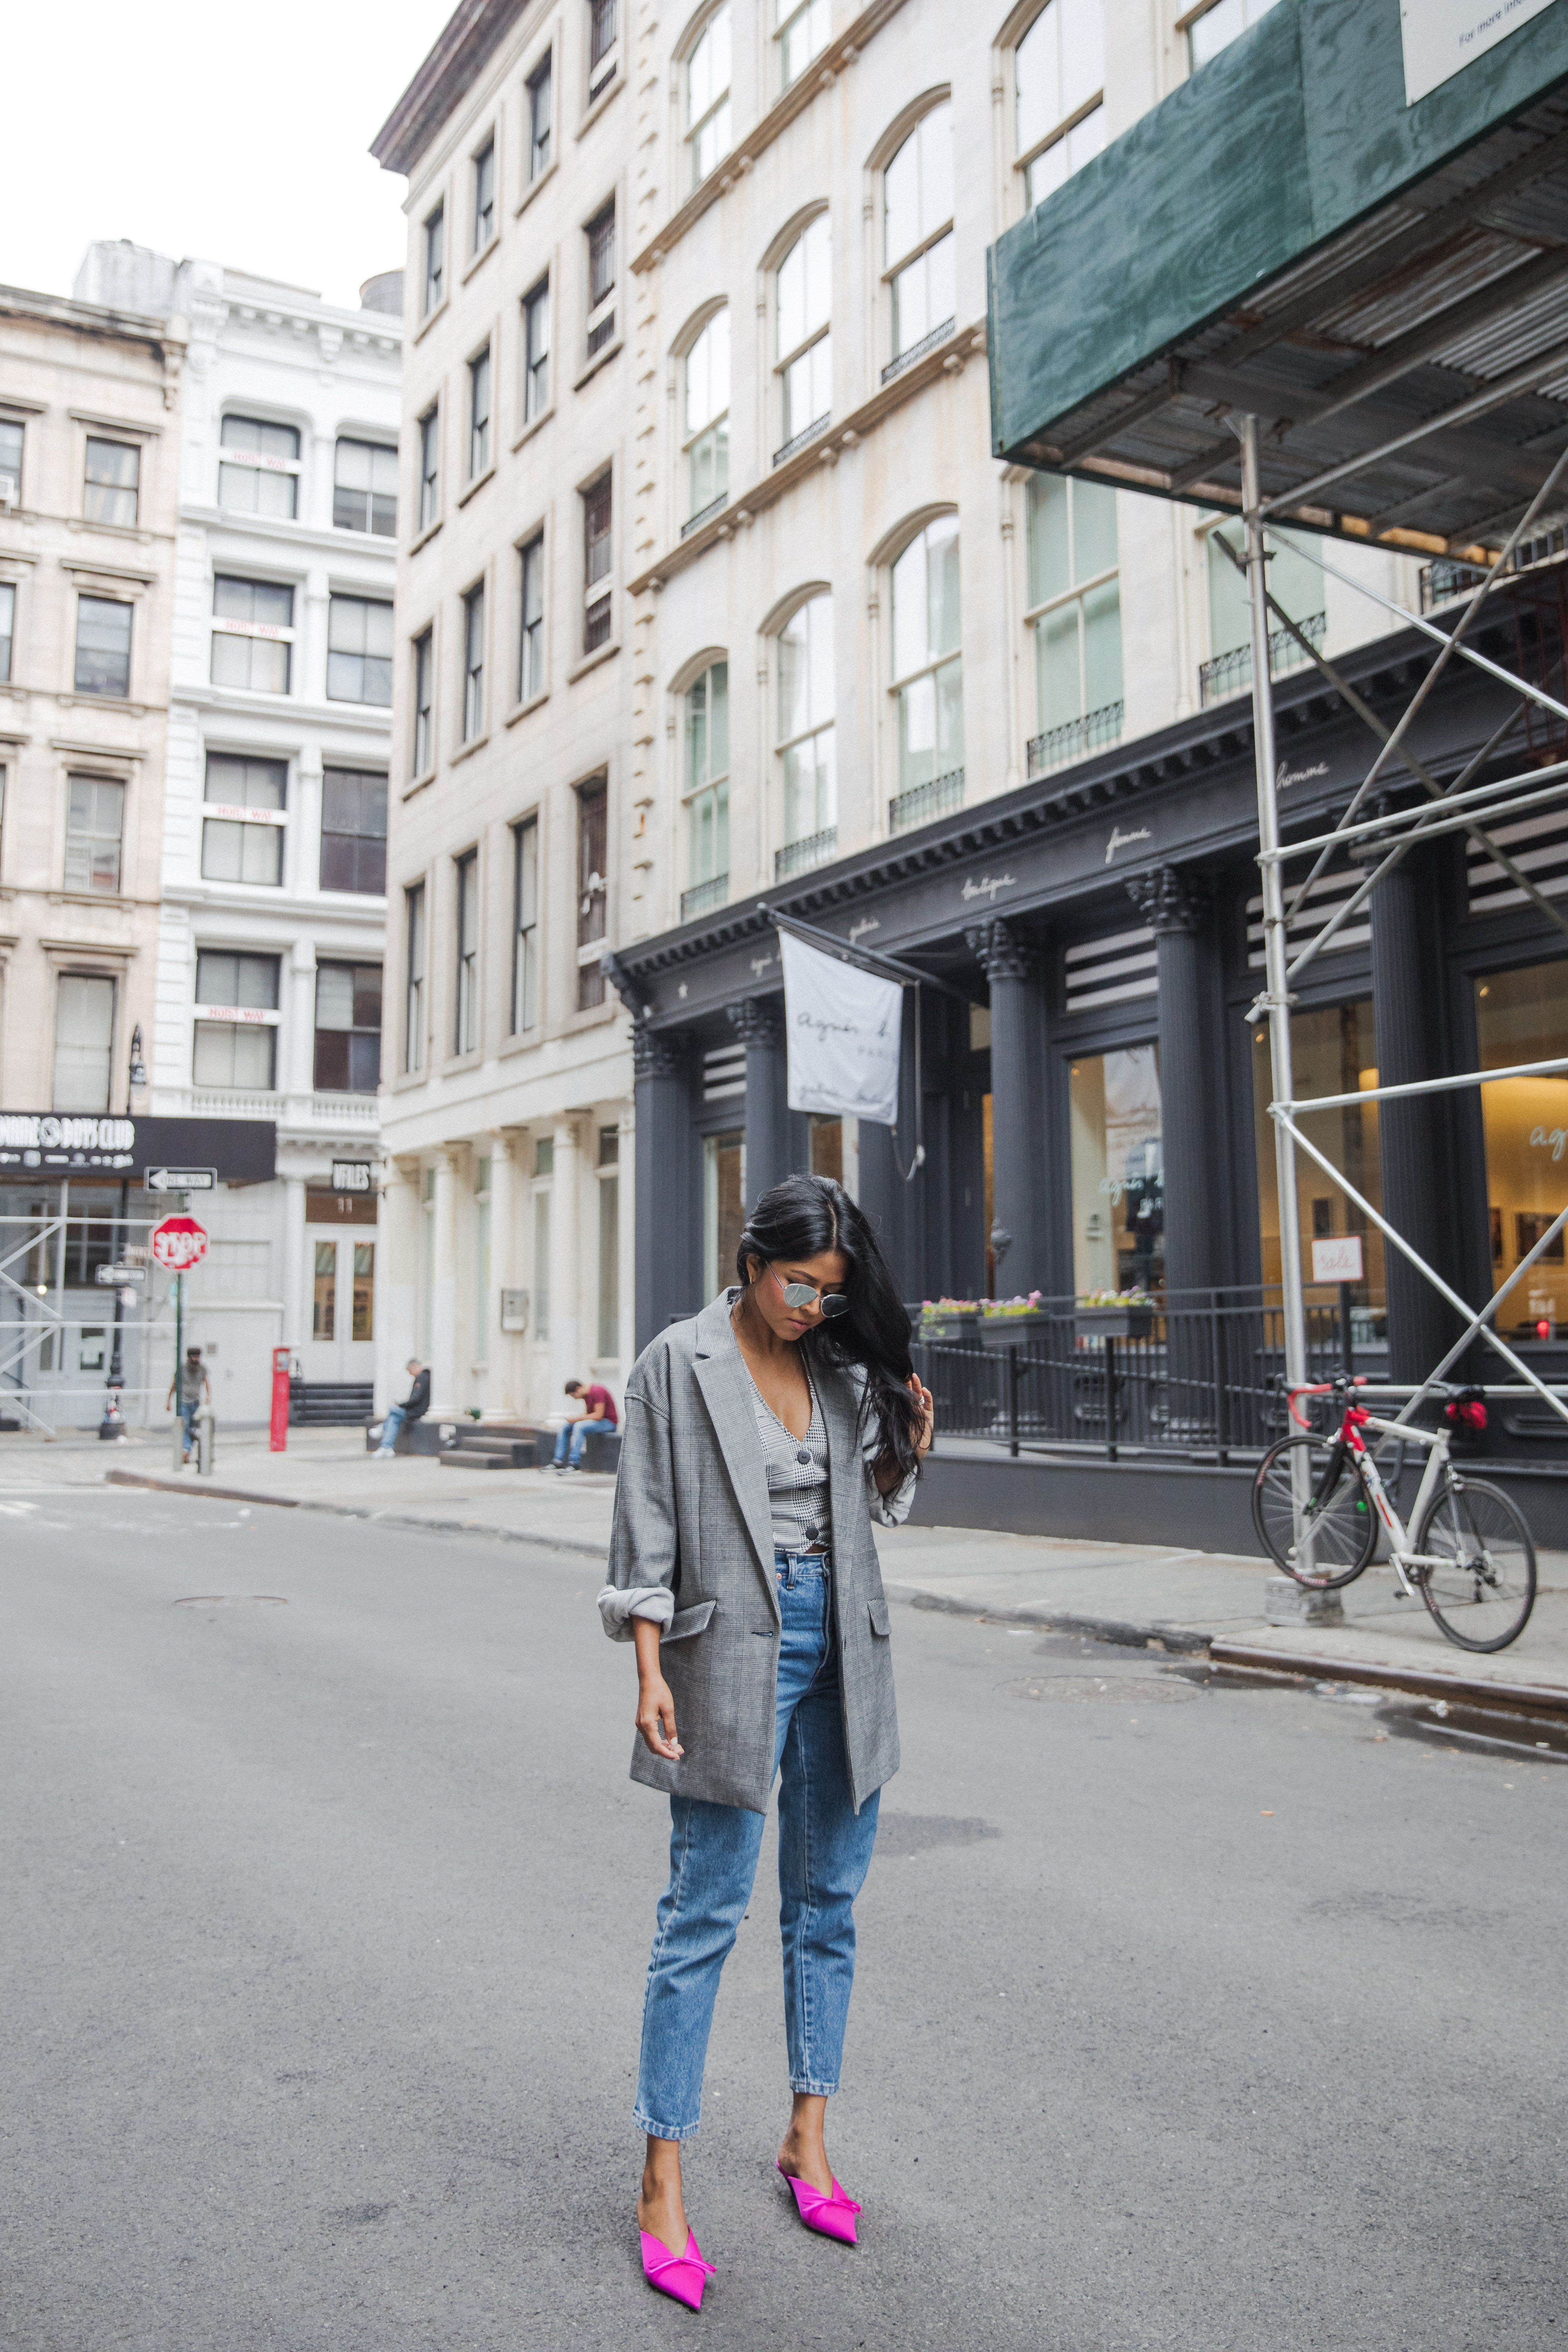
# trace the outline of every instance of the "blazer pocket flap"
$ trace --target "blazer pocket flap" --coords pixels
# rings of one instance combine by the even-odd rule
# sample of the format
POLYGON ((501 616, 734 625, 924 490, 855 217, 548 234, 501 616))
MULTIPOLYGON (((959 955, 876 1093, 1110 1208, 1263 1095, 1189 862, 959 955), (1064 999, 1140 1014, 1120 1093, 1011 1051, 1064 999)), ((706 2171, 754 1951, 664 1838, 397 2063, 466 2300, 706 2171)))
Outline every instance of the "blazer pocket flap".
POLYGON ((717 1601, 713 1599, 710 1599, 676 1612, 662 1635, 662 1643, 689 1638, 706 1629, 714 1612, 717 1601))
POLYGON ((890 1634, 890 1624, 888 1605, 884 1598, 879 1596, 868 1601, 868 1612, 873 1633, 887 1639, 890 1634))

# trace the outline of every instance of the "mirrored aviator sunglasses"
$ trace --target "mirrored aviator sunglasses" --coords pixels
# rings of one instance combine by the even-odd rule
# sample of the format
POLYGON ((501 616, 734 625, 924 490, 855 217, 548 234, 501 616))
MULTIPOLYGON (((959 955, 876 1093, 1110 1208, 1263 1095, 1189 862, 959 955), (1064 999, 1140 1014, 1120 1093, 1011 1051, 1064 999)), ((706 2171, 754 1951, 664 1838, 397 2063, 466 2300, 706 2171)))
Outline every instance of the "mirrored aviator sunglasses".
POLYGON ((820 1295, 808 1284, 781 1281, 779 1286, 785 1303, 793 1308, 799 1309, 819 1304, 824 1318, 832 1318, 847 1312, 850 1303, 847 1295, 831 1293, 820 1295))

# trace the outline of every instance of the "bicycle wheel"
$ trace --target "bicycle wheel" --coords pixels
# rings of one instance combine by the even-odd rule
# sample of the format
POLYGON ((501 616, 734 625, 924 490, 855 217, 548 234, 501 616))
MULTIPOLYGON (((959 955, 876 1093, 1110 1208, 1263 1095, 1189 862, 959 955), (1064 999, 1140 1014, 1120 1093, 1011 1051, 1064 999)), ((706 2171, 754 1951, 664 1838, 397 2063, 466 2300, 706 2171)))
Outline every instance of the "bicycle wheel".
POLYGON ((1262 1458, 1252 1489, 1253 1518, 1259 1538, 1278 1566, 1309 1590, 1334 1590, 1348 1584, 1366 1568, 1375 1547, 1378 1522, 1350 1462, 1344 1458, 1331 1490, 1322 1492, 1333 1452, 1332 1444, 1314 1436, 1294 1435, 1279 1441, 1262 1458), (1310 1495, 1303 1529, 1310 1535, 1299 1560, 1296 1555, 1291 1463, 1305 1459, 1310 1495))
POLYGON ((1536 1589, 1536 1562, 1532 1540, 1523 1517, 1508 1496, 1489 1483, 1454 1475, 1433 1500, 1415 1536, 1415 1550, 1426 1560, 1411 1572, 1444 1636, 1470 1652, 1496 1652, 1516 1640, 1530 1617, 1536 1589))

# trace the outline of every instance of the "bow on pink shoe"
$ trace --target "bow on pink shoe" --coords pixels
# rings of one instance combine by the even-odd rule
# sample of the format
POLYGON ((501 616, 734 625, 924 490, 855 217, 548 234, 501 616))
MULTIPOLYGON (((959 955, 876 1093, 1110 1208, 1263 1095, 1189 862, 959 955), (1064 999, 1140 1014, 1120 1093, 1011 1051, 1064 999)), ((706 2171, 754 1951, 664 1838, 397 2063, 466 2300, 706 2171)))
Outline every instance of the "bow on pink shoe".
POLYGON ((792 2189, 800 2219, 809 2228, 849 2245, 858 2243, 855 2219, 862 2210, 859 2204, 846 2196, 834 2178, 831 2194, 825 2194, 805 2179, 785 2173, 781 2160, 777 2168, 792 2189))
POLYGON ((696 2311, 700 2312, 705 2283, 716 2274, 715 2268, 703 2258, 694 2234, 689 2230, 685 2254, 676 2255, 658 2238, 646 2231, 639 2231, 644 2274, 649 2284, 696 2311))

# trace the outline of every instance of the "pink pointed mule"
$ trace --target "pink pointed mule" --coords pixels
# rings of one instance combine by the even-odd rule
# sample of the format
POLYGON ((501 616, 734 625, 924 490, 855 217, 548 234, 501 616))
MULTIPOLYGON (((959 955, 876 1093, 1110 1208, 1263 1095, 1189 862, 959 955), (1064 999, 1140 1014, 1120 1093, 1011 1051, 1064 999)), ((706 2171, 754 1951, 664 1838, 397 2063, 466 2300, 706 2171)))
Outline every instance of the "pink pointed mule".
POLYGON ((646 2279, 651 2286, 699 2312, 706 2282, 716 2274, 714 2266, 705 2261, 693 2233, 689 2230, 685 2254, 676 2255, 660 2240, 646 2231, 640 2231, 642 2263, 646 2279))
POLYGON ((860 2205, 844 2194, 835 2177, 830 2195, 823 2193, 808 2181, 785 2173, 781 2161, 777 2167, 793 2193, 800 2220, 809 2228, 846 2244, 858 2244, 855 2218, 862 2210, 860 2205))

